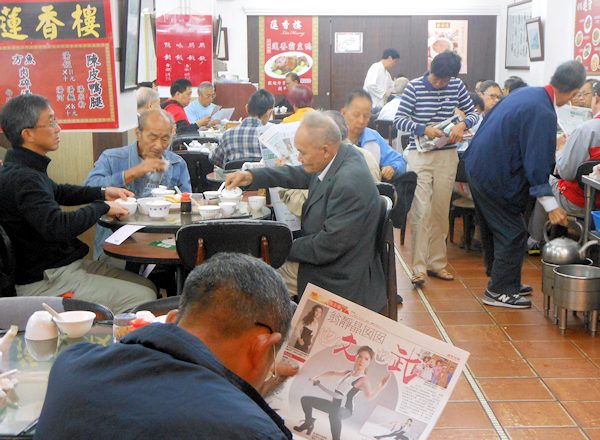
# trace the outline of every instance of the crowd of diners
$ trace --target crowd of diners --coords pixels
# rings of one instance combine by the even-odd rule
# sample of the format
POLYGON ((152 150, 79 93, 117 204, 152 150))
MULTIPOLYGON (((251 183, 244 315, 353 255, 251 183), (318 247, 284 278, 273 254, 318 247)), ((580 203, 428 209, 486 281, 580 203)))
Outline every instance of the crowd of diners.
MULTIPOLYGON (((170 312, 166 324, 143 327, 109 348, 80 343, 62 352, 51 371, 47 396, 37 430, 37 438, 137 438, 144 436, 163 438, 243 438, 291 438, 291 433, 262 397, 277 380, 264 380, 273 367, 274 354, 288 334, 293 307, 291 301, 300 299, 307 283, 313 283, 379 313, 386 311, 386 280, 375 243, 379 218, 378 180, 401 186, 401 176, 409 170, 417 174, 417 184, 409 216, 413 285, 422 286, 430 276, 451 282, 455 278, 448 267, 446 244, 449 210, 459 157, 456 146, 468 142, 463 158, 480 225, 488 283, 482 302, 495 307, 529 308, 531 288, 521 283, 521 268, 529 234, 523 218, 529 199, 537 199, 536 215, 555 224, 567 224, 567 214, 581 208, 582 193, 573 182, 577 162, 600 156, 594 142, 600 131, 596 118, 584 124, 568 138, 558 136, 562 153, 557 155, 557 107, 570 103, 600 111, 600 86, 586 80, 585 67, 573 60, 559 65, 547 85, 529 86, 517 77, 508 78, 502 87, 493 80, 481 80, 471 92, 459 77, 461 58, 455 51, 437 54, 427 72, 415 79, 392 78, 390 72, 401 56, 395 49, 386 49, 339 109, 313 109, 313 93, 295 73, 286 77, 287 92, 282 98, 260 88, 247 100, 247 116, 239 126, 227 130, 210 158, 217 167, 237 159, 261 160, 260 129, 272 120, 275 103, 291 112, 281 123, 299 122, 294 141, 300 164, 227 173, 226 187, 254 188, 282 187, 282 198, 302 223, 285 264, 277 271, 254 258, 234 253, 217 255, 192 271, 185 283, 179 310, 170 312), (404 151, 390 145, 371 125, 378 118, 391 121, 394 127, 411 138, 404 151), (444 131, 436 125, 450 118, 453 124, 444 131), (432 152, 421 149, 437 140, 432 152), (555 162, 560 176, 551 176, 555 162)), ((59 148, 61 127, 46 97, 22 94, 7 101, 0 115, 1 128, 11 145, 0 171, 0 224, 12 241, 16 259, 15 280, 17 296, 73 294, 77 298, 103 304, 118 314, 157 297, 157 288, 150 280, 125 270, 101 251, 107 231, 97 226, 93 260, 85 259, 89 247, 76 238, 106 215, 121 218, 129 213, 116 202, 121 198, 147 196, 154 183, 191 191, 189 173, 184 161, 169 149, 173 136, 216 125, 215 87, 206 81, 197 86, 198 98, 192 102, 192 84, 184 78, 171 83, 169 100, 162 102, 150 83, 136 90, 138 123, 135 143, 103 151, 84 183, 58 184, 47 175, 48 154, 59 148), (68 211, 62 206, 81 206, 68 211)), ((279 365, 278 378, 296 374, 292 367, 279 365)))

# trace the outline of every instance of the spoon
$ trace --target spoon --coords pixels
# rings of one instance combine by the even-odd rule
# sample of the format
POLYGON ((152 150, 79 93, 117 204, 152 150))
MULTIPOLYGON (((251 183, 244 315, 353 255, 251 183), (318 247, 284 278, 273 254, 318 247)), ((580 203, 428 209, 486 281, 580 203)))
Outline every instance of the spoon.
POLYGON ((182 194, 181 190, 177 187, 179 186, 174 186, 174 188, 177 194, 182 194))
POLYGON ((57 311, 52 308, 52 307, 45 303, 42 303, 43 308, 49 312, 56 320, 61 321, 62 321, 62 318, 57 311))
POLYGON ((220 186, 218 190, 218 193, 221 193, 224 188, 225 188, 226 182, 224 181, 220 186))

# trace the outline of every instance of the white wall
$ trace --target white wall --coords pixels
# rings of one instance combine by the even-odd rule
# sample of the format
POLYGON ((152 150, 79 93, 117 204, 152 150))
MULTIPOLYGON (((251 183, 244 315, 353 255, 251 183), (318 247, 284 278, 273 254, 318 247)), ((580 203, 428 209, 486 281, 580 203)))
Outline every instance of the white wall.
POLYGON ((498 15, 505 9, 505 0, 432 0, 408 1, 370 0, 369 2, 352 0, 336 3, 319 0, 304 0, 292 2, 277 0, 216 0, 215 9, 215 15, 221 15, 223 22, 223 26, 228 28, 229 52, 228 71, 241 77, 248 77, 247 28, 247 15, 377 15, 498 15))
POLYGON ((515 2, 511 0, 504 0, 497 26, 497 37, 496 80, 501 83, 511 75, 521 76, 528 84, 540 86, 547 84, 557 66, 563 62, 573 59, 575 6, 576 0, 532 0, 532 17, 540 16, 542 21, 544 44, 544 61, 531 62, 529 70, 523 70, 505 69, 506 10, 506 6, 515 2))

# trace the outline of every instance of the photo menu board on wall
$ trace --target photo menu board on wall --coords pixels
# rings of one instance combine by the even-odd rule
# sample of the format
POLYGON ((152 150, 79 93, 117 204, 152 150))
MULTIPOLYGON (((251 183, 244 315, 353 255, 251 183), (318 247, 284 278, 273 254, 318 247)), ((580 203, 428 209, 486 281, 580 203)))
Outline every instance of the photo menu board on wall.
POLYGON ((574 58, 584 65, 588 74, 596 75, 600 74, 600 0, 577 0, 576 4, 575 27, 574 52, 574 58))
POLYGON ((85 3, 68 0, 41 1, 37 0, 21 0, 13 3, 4 3, 0 11, 0 65, 4 66, 0 86, 0 106, 14 96, 21 94, 39 94, 49 99, 58 121, 63 129, 102 128, 118 128, 114 67, 114 49, 109 0, 91 0, 85 3))

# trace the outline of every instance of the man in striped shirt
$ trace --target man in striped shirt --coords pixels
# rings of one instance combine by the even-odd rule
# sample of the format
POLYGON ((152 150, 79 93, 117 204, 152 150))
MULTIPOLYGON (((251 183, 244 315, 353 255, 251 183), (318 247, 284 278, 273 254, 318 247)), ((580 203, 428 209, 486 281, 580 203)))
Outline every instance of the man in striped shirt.
POLYGON ((425 274, 445 280, 453 280, 453 275, 447 270, 446 239, 449 223, 448 219, 451 196, 459 159, 456 150, 456 143, 462 141, 463 132, 475 124, 478 118, 466 87, 462 81, 456 77, 460 71, 461 59, 457 52, 446 51, 436 56, 432 61, 431 70, 408 84, 401 99, 395 119, 394 124, 399 131, 412 133, 407 154, 408 169, 417 173, 418 177, 417 186, 410 213, 413 266, 412 283, 418 286, 425 282, 425 274), (431 138, 441 138, 446 134, 434 126, 453 116, 456 108, 460 109, 466 116, 464 120, 454 126, 451 130, 446 144, 431 151, 421 152, 416 149, 415 136, 427 136, 431 138))

